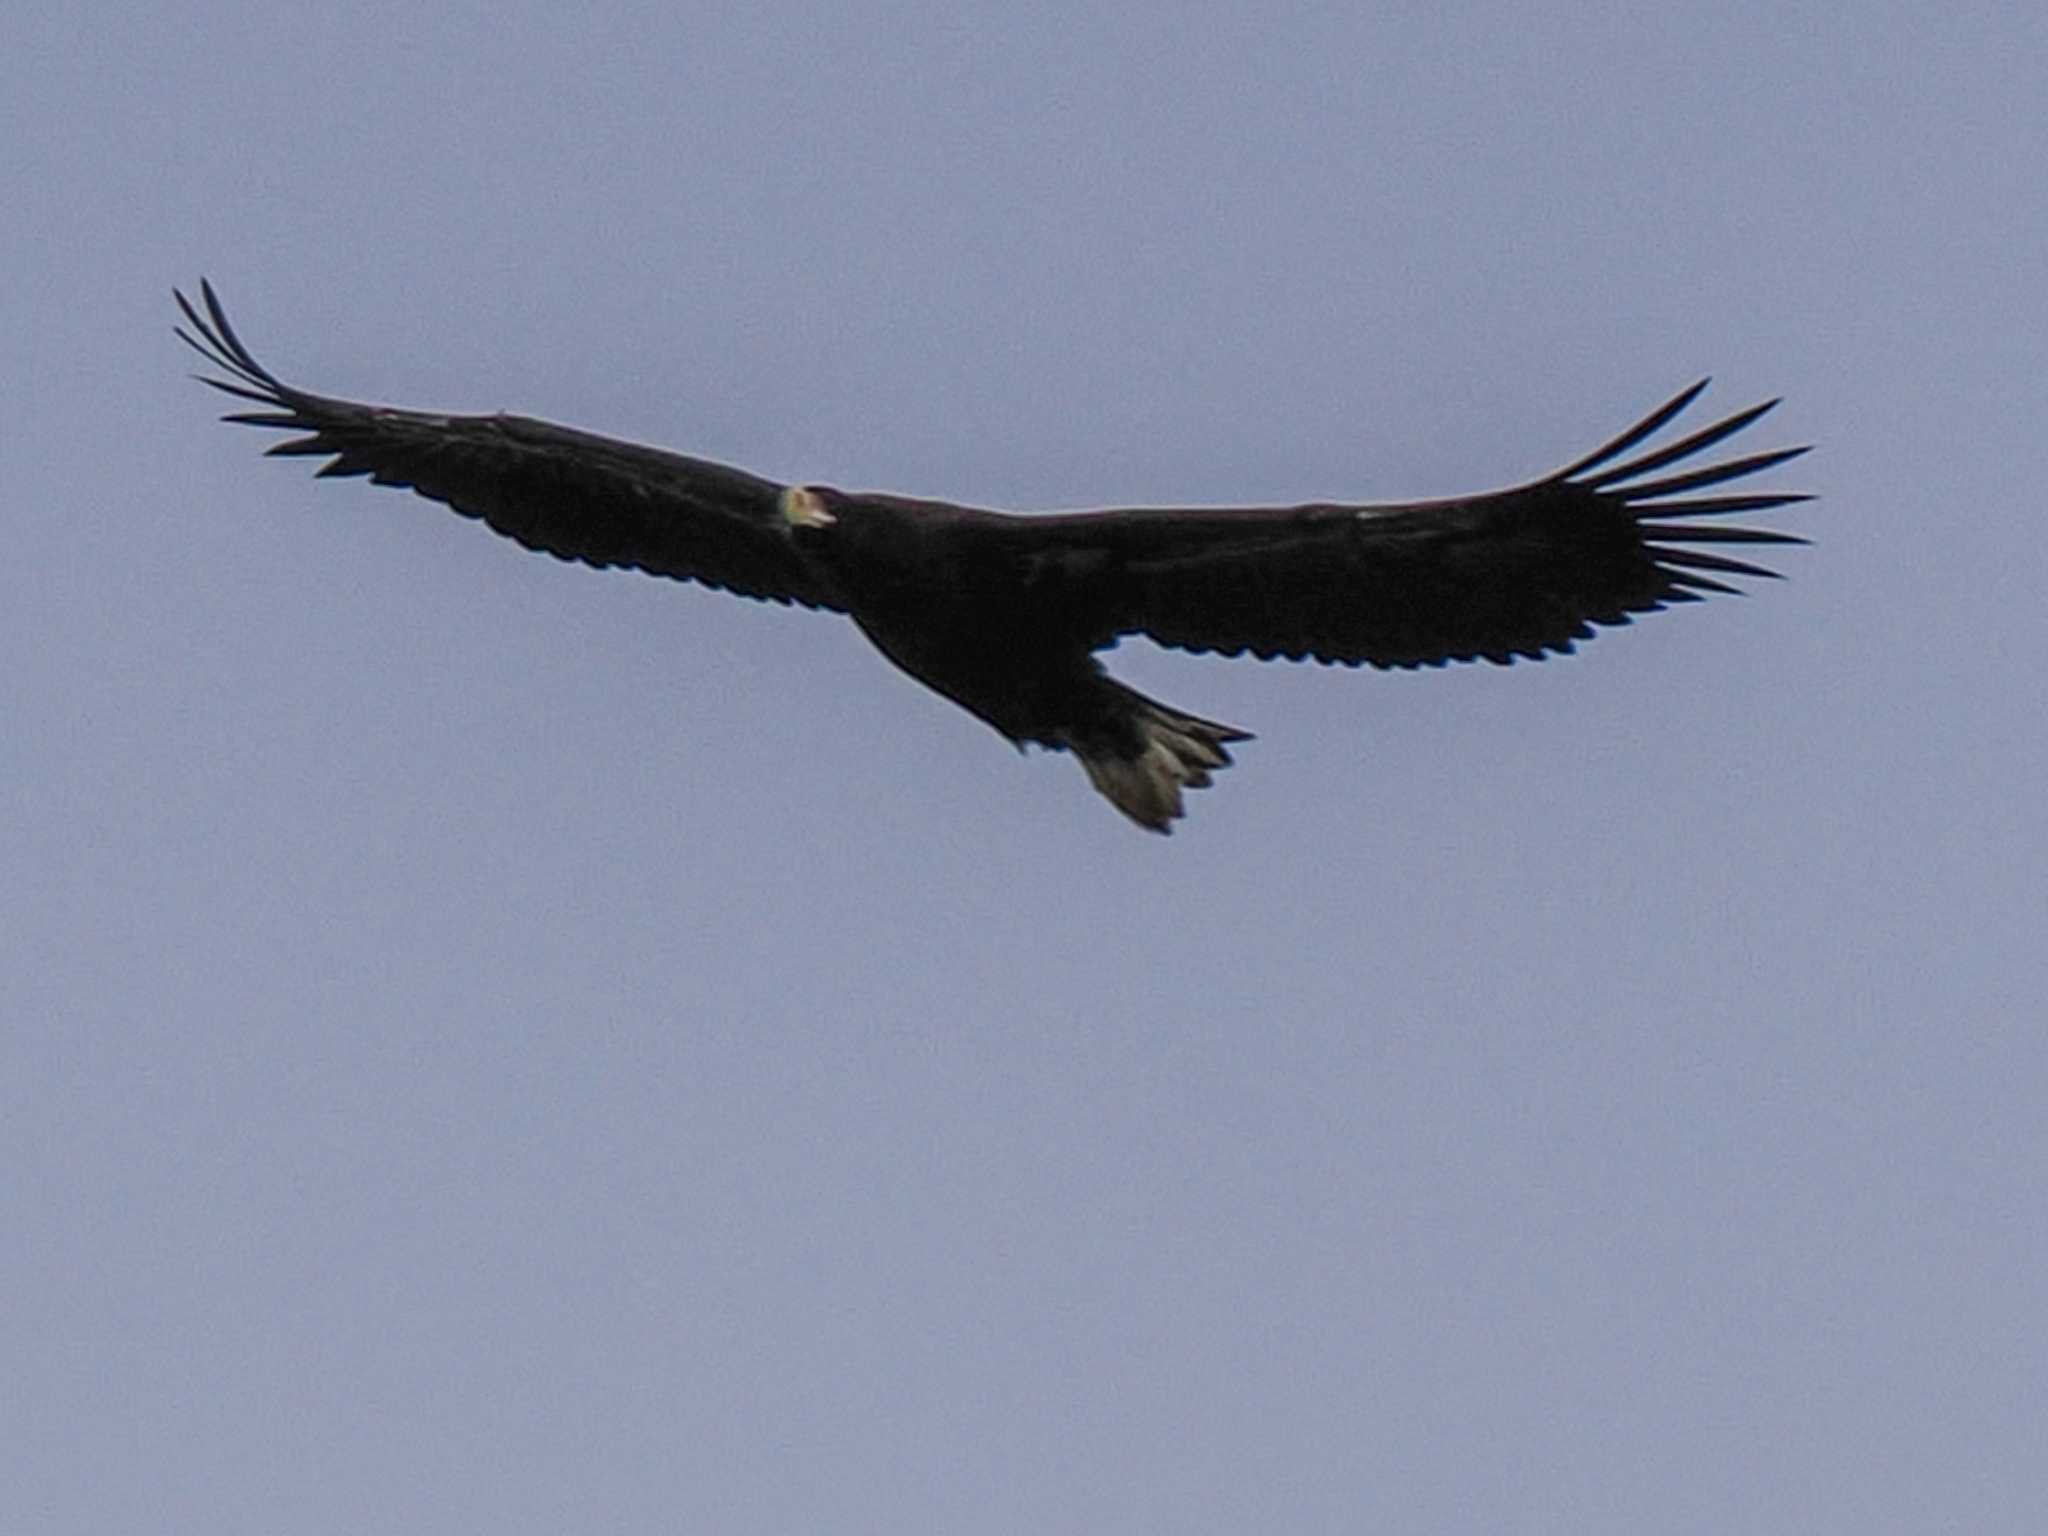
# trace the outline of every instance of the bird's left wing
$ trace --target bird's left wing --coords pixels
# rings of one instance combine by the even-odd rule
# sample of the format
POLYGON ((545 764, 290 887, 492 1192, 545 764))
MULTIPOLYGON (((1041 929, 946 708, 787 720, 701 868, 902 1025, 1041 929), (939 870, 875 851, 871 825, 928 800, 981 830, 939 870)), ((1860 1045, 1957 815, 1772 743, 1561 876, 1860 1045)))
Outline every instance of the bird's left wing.
POLYGON ((1674 419, 1705 388, 1702 380, 1596 451, 1540 481, 1495 493, 1423 503, 1238 509, 1131 509, 1019 519, 1014 527, 1040 580, 1058 585, 1097 646, 1132 632, 1190 651, 1403 667, 1568 652, 1597 625, 1627 623, 1630 615, 1732 589, 1723 578, 1775 573, 1696 545, 1803 543, 1797 536, 1718 522, 1726 514, 1763 511, 1811 498, 1768 490, 1702 495, 1694 493, 1769 469, 1806 450, 1782 449, 1658 475, 1751 425, 1777 402, 1752 407, 1631 460, 1624 457, 1674 419))
POLYGON ((599 567, 620 566, 699 583, 752 598, 838 610, 845 605, 833 583, 795 550, 779 505, 782 486, 738 469, 517 416, 457 416, 393 409, 314 395, 285 384, 258 363, 236 334, 209 283, 201 283, 203 312, 181 293, 174 295, 191 329, 176 334, 230 378, 200 377, 219 390, 265 408, 228 415, 225 420, 304 433, 274 446, 269 453, 326 457, 320 476, 368 476, 376 484, 406 487, 483 522, 529 548, 599 567))

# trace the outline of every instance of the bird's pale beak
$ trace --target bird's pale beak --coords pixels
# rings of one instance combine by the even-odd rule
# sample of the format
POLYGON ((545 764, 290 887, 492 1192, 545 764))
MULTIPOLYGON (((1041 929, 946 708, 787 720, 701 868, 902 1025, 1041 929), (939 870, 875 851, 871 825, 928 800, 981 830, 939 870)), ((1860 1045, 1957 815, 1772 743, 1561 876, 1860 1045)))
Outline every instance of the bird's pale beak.
POLYGON ((832 525, 838 520, 826 507, 821 497, 811 489, 802 485, 785 488, 781 495, 781 511, 788 524, 794 527, 820 528, 832 525))

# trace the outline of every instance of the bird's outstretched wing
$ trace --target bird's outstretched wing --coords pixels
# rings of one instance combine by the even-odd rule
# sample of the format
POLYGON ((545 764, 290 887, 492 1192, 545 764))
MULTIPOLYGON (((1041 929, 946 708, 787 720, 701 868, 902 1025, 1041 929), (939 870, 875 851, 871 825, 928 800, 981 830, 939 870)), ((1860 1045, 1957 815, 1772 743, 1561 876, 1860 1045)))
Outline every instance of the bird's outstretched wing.
POLYGON ((228 379, 200 376, 212 387, 265 408, 225 416, 230 421, 303 433, 268 449, 271 454, 327 457, 320 476, 368 476, 376 484, 406 487, 485 523, 529 548, 599 567, 620 566, 698 582, 751 598, 829 608, 844 607, 829 578, 801 558, 788 538, 779 503, 782 486, 738 469, 512 415, 453 416, 378 407, 310 394, 285 384, 258 362, 235 333, 209 283, 201 282, 203 313, 180 292, 174 295, 190 327, 176 333, 228 379))
POLYGON ((1567 653, 1597 625, 1629 623, 1630 615, 1732 589, 1720 576, 1774 576, 1751 563, 1687 546, 1804 543, 1790 534, 1690 520, 1766 510, 1812 498, 1792 493, 1692 494, 1772 468, 1807 450, 1791 447, 1646 479, 1740 432, 1778 403, 1765 402, 1626 462, 1617 462, 1677 417, 1705 388, 1702 380, 1596 451, 1542 480, 1498 493, 1420 503, 1372 506, 1322 504, 1274 509, 1129 509, 1030 519, 1037 550, 1092 588, 1088 608, 1103 617, 1096 643, 1134 632, 1185 650, 1403 667, 1567 653))

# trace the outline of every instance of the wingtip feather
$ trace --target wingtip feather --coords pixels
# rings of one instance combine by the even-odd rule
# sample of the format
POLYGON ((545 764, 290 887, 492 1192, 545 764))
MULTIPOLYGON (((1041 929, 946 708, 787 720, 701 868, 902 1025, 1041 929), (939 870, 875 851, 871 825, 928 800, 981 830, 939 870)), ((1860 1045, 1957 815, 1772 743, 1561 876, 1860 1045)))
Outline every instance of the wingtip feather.
POLYGON ((1708 376, 1700 379, 1614 438, 1554 475, 1553 480, 1568 480, 1617 457, 1652 435, 1682 412, 1706 390, 1712 379, 1708 376))
POLYGON ((1582 482, 1596 489, 1603 489, 1699 453, 1750 426, 1780 403, 1780 399, 1772 399, 1733 414, 1658 450, 1626 463, 1610 467, 1582 482))

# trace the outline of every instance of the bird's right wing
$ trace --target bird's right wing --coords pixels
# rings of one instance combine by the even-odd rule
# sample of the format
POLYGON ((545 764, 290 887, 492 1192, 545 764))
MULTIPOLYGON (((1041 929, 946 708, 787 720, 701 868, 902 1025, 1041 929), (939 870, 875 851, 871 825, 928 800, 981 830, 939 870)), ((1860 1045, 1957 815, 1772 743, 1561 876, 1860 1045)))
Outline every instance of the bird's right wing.
POLYGON ((1719 522, 1723 515, 1770 510, 1810 499, 1805 494, 1764 489, 1697 495, 1782 464, 1806 450, 1780 449, 1660 475, 1752 425, 1777 402, 1748 408, 1656 450, 1624 458, 1693 403, 1705 383, 1690 388, 1590 455, 1540 481, 1488 494, 1421 503, 1232 509, 1130 509, 1016 520, 1009 533, 1076 595, 1069 600, 1093 644, 1140 632, 1171 648, 1409 668, 1483 659, 1501 663, 1570 651, 1599 625, 1627 624, 1633 615, 1731 588, 1722 577, 1775 574, 1710 547, 1803 543, 1792 534, 1719 522))
POLYGON ((531 548, 598 567, 621 566, 718 588, 746 597, 838 610, 845 604, 829 577, 804 560, 788 536, 778 484, 738 469, 512 415, 456 416, 392 409, 314 395, 285 384, 259 364, 235 333, 209 283, 201 282, 203 313, 181 293, 174 295, 191 329, 176 334, 231 378, 201 381, 266 409, 230 414, 225 420, 303 433, 268 449, 271 454, 328 457, 319 476, 368 476, 375 484, 408 487, 531 548))

